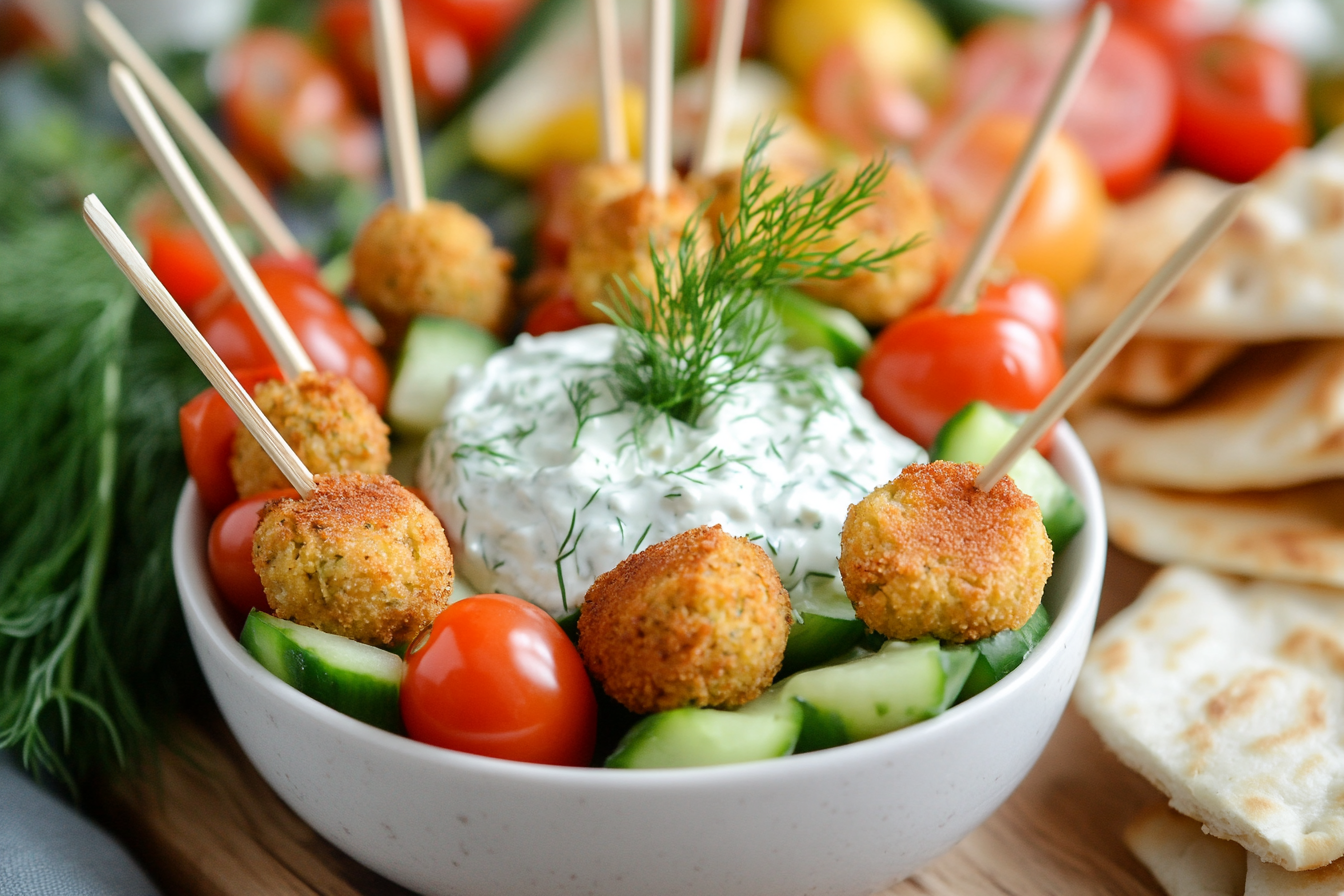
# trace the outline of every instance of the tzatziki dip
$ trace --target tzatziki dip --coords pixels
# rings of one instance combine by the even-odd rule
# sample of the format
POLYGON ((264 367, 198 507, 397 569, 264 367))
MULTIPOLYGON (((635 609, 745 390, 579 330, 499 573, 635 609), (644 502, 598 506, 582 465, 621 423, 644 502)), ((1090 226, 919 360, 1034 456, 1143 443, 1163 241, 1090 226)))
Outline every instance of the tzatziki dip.
POLYGON ((621 399, 605 366, 617 348, 619 328, 601 325, 534 338, 524 335, 476 369, 456 374, 442 424, 426 441, 418 479, 447 530, 458 570, 476 589, 521 596, 557 616, 577 607, 594 579, 636 551, 697 526, 719 524, 729 533, 751 539, 770 555, 785 585, 794 595, 837 593, 840 530, 850 505, 924 456, 923 450, 879 419, 859 393, 857 377, 822 354, 772 347, 762 362, 763 375, 738 386, 692 426, 621 399), (771 376, 788 368, 806 375, 771 376))

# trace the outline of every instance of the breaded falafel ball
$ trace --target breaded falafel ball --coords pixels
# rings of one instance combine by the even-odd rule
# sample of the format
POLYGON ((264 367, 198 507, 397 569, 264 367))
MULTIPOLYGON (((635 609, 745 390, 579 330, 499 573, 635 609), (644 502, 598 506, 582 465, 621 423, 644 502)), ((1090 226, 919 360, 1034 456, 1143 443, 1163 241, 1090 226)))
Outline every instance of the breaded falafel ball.
MULTIPOLYGON (((798 288, 819 300, 846 309, 868 326, 880 326, 902 315, 933 290, 939 275, 940 259, 938 222, 931 192, 922 177, 905 165, 891 164, 871 204, 843 222, 814 248, 831 249, 853 243, 841 255, 842 260, 852 260, 865 251, 880 253, 918 236, 919 243, 884 263, 875 271, 860 271, 847 279, 805 281, 798 288)), ((835 182, 846 186, 857 172, 855 167, 839 174, 835 182)))
POLYGON ((575 222, 589 219, 604 206, 641 189, 644 184, 643 171, 637 163, 599 163, 584 165, 576 172, 570 194, 567 200, 575 222))
POLYGON ((409 318, 424 313, 461 318, 499 334, 510 321, 508 274, 514 263, 509 253, 494 246, 491 232, 481 220, 455 203, 430 200, 418 212, 407 212, 388 201, 365 224, 351 249, 352 283, 357 294, 393 336, 402 333, 409 318))
POLYGON ((253 541, 253 565, 261 579, 267 600, 278 617, 366 643, 387 647, 405 643, 425 629, 448 604, 454 577, 452 556, 441 523, 425 505, 391 477, 351 473, 331 476, 315 475, 316 486, 307 499, 281 499, 265 505, 253 541))
POLYGON ((1023 625, 1036 609, 1052 567, 1052 546, 1042 523, 1039 506, 1006 476, 987 493, 974 486, 981 466, 938 461, 907 466, 896 479, 872 492, 849 510, 841 535, 840 574, 857 616, 871 629, 891 638, 906 640, 929 636, 956 642, 971 641, 1023 625))
POLYGON ((588 218, 575 218, 576 229, 568 260, 572 287, 579 310, 588 319, 595 322, 609 322, 611 317, 599 308, 599 304, 619 311, 624 310, 617 283, 623 284, 638 305, 642 298, 639 287, 654 290, 655 278, 649 243, 661 251, 677 252, 688 221, 699 252, 708 249, 708 243, 702 223, 696 215, 698 202, 695 194, 678 182, 673 182, 665 198, 659 199, 649 189, 643 188, 601 206, 588 218))
POLYGON ((717 526, 692 529, 631 556, 597 579, 586 594, 579 621, 579 650, 588 668, 607 694, 635 713, 649 713, 689 706, 733 707, 755 698, 769 685, 780 668, 792 618, 788 594, 764 550, 745 539, 732 537, 717 526))
MULTIPOLYGON (((358 472, 379 475, 386 473, 390 460, 389 429, 372 404, 347 377, 331 372, 303 372, 293 381, 271 380, 260 383, 255 390, 256 403, 312 473, 328 474, 358 472)), ((247 429, 239 426, 230 459, 230 468, 240 497, 290 486, 287 480, 247 429)))

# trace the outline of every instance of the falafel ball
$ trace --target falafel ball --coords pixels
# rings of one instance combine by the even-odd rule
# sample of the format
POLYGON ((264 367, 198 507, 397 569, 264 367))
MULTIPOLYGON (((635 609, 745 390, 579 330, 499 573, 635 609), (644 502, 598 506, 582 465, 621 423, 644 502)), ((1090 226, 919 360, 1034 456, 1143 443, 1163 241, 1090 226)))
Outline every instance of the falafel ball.
POLYGON ((689 226, 698 251, 706 251, 709 244, 697 214, 698 204, 696 195, 679 182, 674 182, 665 197, 659 200, 648 188, 642 188, 599 207, 587 218, 575 218, 576 228, 568 262, 576 304, 584 317, 595 322, 609 322, 611 317, 597 306, 601 304, 619 311, 624 311, 620 290, 622 284, 637 306, 644 300, 640 287, 652 291, 656 285, 650 245, 675 255, 681 244, 684 230, 689 226))
POLYGON ((748 702, 769 686, 781 665, 792 619, 788 593, 764 550, 744 538, 732 537, 717 526, 692 529, 631 556, 597 579, 586 594, 579 621, 579 650, 591 674, 600 682, 607 694, 635 713, 649 713, 689 706, 733 707, 748 702))
MULTIPOLYGON (((346 376, 329 372, 302 372, 294 381, 270 380, 256 385, 255 402, 312 473, 327 474, 357 472, 379 475, 386 473, 390 460, 389 429, 369 400, 346 376)), ((240 497, 286 487, 290 484, 247 429, 240 426, 235 437, 229 465, 240 497)))
POLYGON ((407 212, 388 201, 366 222, 350 251, 354 290, 393 336, 402 333, 409 318, 423 313, 462 318, 498 334, 510 323, 509 276, 514 261, 509 253, 494 246, 491 232, 481 220, 455 203, 430 200, 418 212, 407 212))
POLYGON ((442 525, 426 505, 390 477, 351 473, 315 476, 316 486, 306 499, 282 499, 265 504, 253 541, 253 565, 261 579, 267 599, 276 616, 369 644, 391 646, 406 643, 427 627, 448 604, 454 577, 452 556, 442 525))
POLYGON ((961 643, 1022 626, 1036 609, 1052 567, 1053 554, 1037 503, 1006 476, 987 493, 974 486, 981 466, 938 461, 907 466, 895 480, 876 489, 849 510, 841 534, 840 574, 857 616, 871 629, 889 638, 906 640, 929 636, 961 643))
POLYGON ((644 184, 643 172, 638 164, 628 163, 593 163, 583 166, 576 172, 570 194, 566 199, 575 221, 588 219, 600 208, 618 199, 640 190, 644 184))
MULTIPOLYGON (((930 293, 938 281, 941 262, 939 226, 932 195, 924 179, 906 165, 891 164, 871 204, 844 221, 814 248, 824 251, 851 244, 839 257, 849 262, 865 252, 881 253, 917 237, 918 243, 882 264, 874 271, 860 271, 842 280, 806 280, 798 288, 819 300, 847 310, 868 326, 880 326, 904 314, 930 293)), ((851 169, 836 177, 837 184, 848 184, 859 169, 851 169)))

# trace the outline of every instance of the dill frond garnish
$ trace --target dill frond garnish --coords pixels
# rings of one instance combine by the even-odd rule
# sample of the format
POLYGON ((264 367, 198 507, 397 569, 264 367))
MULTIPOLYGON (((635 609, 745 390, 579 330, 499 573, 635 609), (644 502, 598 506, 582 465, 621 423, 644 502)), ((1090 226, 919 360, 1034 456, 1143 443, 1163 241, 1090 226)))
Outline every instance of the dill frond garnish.
POLYGON ((846 259, 853 242, 821 249, 840 224, 870 204, 886 174, 886 160, 877 159, 864 166, 849 183, 839 183, 833 172, 796 187, 776 189, 765 164, 764 151, 775 135, 769 124, 752 135, 740 178, 738 212, 732 221, 717 221, 717 242, 707 253, 700 253, 689 221, 676 251, 651 249, 655 281, 652 291, 619 282, 609 291, 616 307, 606 309, 621 329, 621 338, 610 367, 619 395, 636 404, 692 425, 739 384, 762 377, 761 358, 776 339, 777 320, 773 298, 785 286, 807 279, 837 280, 876 269, 913 245, 914 240, 881 252, 868 250, 846 259))

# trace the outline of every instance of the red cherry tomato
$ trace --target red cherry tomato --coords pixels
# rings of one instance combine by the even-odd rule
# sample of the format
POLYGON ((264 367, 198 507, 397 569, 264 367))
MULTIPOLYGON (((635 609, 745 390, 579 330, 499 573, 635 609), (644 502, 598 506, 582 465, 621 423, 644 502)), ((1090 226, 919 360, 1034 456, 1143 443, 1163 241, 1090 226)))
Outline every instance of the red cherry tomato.
MULTIPOLYGON (((328 293, 315 278, 284 264, 261 263, 257 270, 259 278, 307 352, 318 370, 337 372, 349 377, 381 412, 388 390, 388 372, 383 358, 358 332, 341 303, 328 293)), ((275 364, 274 359, 240 301, 230 290, 222 290, 199 305, 193 317, 200 331, 230 369, 236 370, 275 364)))
POLYGON ((282 178, 297 174, 314 179, 343 175, 363 180, 375 179, 380 165, 380 142, 374 127, 355 110, 353 100, 337 70, 294 34, 278 28, 262 28, 247 32, 221 55, 219 71, 222 88, 221 115, 237 149, 260 165, 267 174, 282 178))
POLYGON ((565 267, 575 228, 573 203, 571 199, 579 168, 573 164, 558 162, 547 167, 532 183, 532 193, 538 208, 537 244, 539 265, 565 267))
MULTIPOLYGON (((690 54, 693 62, 704 63, 709 59, 713 37, 723 0, 694 0, 690 9, 690 54)), ((765 48, 766 36, 765 32, 766 0, 748 0, 741 55, 745 58, 761 56, 765 48)))
POLYGON ((251 266, 259 272, 266 269, 286 269, 305 275, 320 285, 320 267, 316 259, 305 252, 293 258, 283 256, 276 252, 268 250, 251 259, 251 266))
POLYGON ((1306 106, 1306 77, 1302 64, 1287 52, 1246 35, 1222 33, 1199 40, 1178 55, 1179 115, 1176 137, 1176 151, 1187 162, 1223 179, 1240 182, 1256 178, 1290 149, 1306 145, 1309 135, 1306 106))
MULTIPOLYGON (((1176 88, 1172 71, 1161 50, 1141 30, 1118 21, 1113 24, 1065 122, 1063 130, 1081 146, 1100 171, 1110 196, 1121 198, 1137 193, 1164 163, 1171 145, 1176 119, 1176 88)), ((963 44, 955 78, 954 109, 962 109, 1002 80, 1006 73, 1016 73, 1012 85, 995 104, 997 109, 1035 116, 1078 30, 1077 22, 1052 22, 1002 18, 976 30, 963 44)))
POLYGON ((207 558, 212 577, 221 594, 232 607, 245 614, 253 608, 267 612, 271 609, 266 599, 263 587, 252 563, 252 550, 255 531, 260 520, 260 512, 267 502, 284 498, 299 498, 298 492, 293 489, 280 489, 256 494, 235 502, 222 511, 212 525, 208 538, 207 558))
POLYGON ((1063 364, 1059 346, 1050 338, 1016 316, 982 308, 968 314, 954 314, 939 308, 928 308, 908 315, 887 326, 859 365, 864 394, 880 416, 895 429, 922 445, 929 446, 944 423, 972 400, 984 400, 1004 411, 1031 411, 1062 377, 1063 364))
MULTIPOLYGON (((180 433, 188 471, 194 481, 206 510, 214 514, 238 499, 237 491, 228 465, 239 421, 215 388, 208 388, 181 407, 179 414, 180 433)), ((258 383, 282 377, 280 369, 272 364, 264 367, 236 370, 235 375, 246 392, 252 394, 258 383)))
POLYGON ((1063 313, 1060 300, 1048 282, 1038 277, 1015 275, 1004 281, 987 283, 978 298, 978 309, 999 312, 1019 319, 1029 324, 1062 348, 1064 336, 1063 313))
POLYGON ((534 5, 537 0, 425 0, 426 6, 435 10, 464 36, 474 59, 479 63, 485 61, 497 48, 534 5))
POLYGON ((223 273, 215 261, 208 245, 191 225, 172 226, 165 223, 153 222, 146 226, 144 234, 150 268, 181 307, 187 311, 215 291, 224 281, 223 273))
POLYGON ((1114 12, 1115 17, 1139 28, 1170 50, 1178 50, 1183 43, 1207 32, 1210 18, 1210 9, 1199 0, 1110 0, 1109 4, 1114 12))
MULTIPOLYGON (((471 57, 467 44, 459 30, 439 11, 431 0, 402 0, 413 89, 419 116, 426 121, 435 120, 456 103, 468 86, 472 72, 471 57)), ((322 9, 318 24, 332 41, 335 58, 364 106, 377 115, 381 106, 371 31, 371 12, 368 0, 327 0, 322 9)))
POLYGON ((919 138, 929 126, 929 111, 923 102, 911 91, 899 83, 885 81, 866 66, 859 53, 848 45, 838 45, 825 55, 809 76, 806 88, 809 113, 820 130, 835 137, 860 154, 871 154, 892 143, 909 143, 919 138))
POLYGON ((462 599, 439 614, 429 631, 410 646, 401 692, 401 710, 408 734, 416 740, 456 750, 504 759, 560 765, 587 765, 591 760, 596 734, 596 700, 578 652, 558 624, 540 608, 512 596, 489 594, 462 599))
POLYGON ((589 325, 593 323, 582 315, 572 294, 562 293, 550 298, 537 305, 529 314, 524 325, 524 331, 533 336, 539 336, 545 333, 566 331, 589 325))

